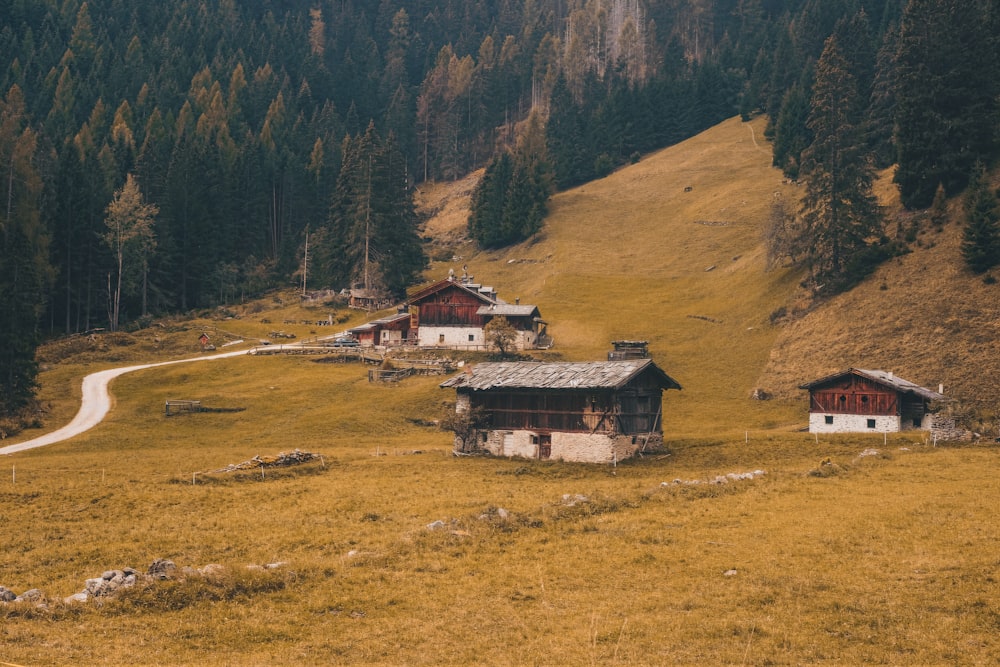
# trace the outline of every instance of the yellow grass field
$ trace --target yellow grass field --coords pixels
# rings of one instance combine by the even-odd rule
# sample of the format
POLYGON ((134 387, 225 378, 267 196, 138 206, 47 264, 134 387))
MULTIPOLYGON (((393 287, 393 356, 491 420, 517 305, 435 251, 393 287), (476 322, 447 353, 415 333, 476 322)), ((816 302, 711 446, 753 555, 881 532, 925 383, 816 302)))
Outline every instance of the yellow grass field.
MULTIPOLYGON (((994 443, 935 447, 919 435, 819 437, 803 433, 807 407, 789 377, 836 363, 798 348, 788 334, 824 315, 821 307, 791 325, 772 326, 770 313, 800 298, 796 272, 765 269, 760 233, 774 198, 795 199, 799 192, 772 169, 760 122, 729 121, 677 147, 666 149, 601 181, 556 196, 541 238, 500 253, 475 253, 453 234, 444 245, 460 259, 433 264, 428 280, 463 266, 505 298, 538 305, 557 343, 549 355, 567 359, 602 359, 614 338, 648 339, 656 361, 685 387, 664 399, 666 452, 610 466, 452 456, 450 435, 434 427, 453 398, 436 377, 414 377, 395 384, 370 384, 361 364, 319 363, 307 356, 244 357, 139 371, 114 380, 115 407, 103 423, 74 440, 0 458, 0 585, 17 592, 41 588, 49 605, 0 604, 0 663, 19 665, 861 665, 996 664, 1000 659, 1000 480, 994 443), (62 603, 108 569, 147 568, 158 557, 196 568, 220 563, 221 572, 137 586, 114 599, 62 603), (291 468, 212 473, 230 464, 297 448, 322 455, 321 460, 291 468), (188 399, 241 412, 163 416, 167 399, 188 399), (777 390, 793 385, 774 401, 751 401, 754 387, 777 390)), ((331 314, 285 295, 193 321, 171 321, 133 335, 55 344, 43 351, 42 398, 51 404, 46 430, 73 417, 82 375, 108 367, 198 355, 197 335, 208 329, 215 343, 266 337, 277 328, 304 339, 324 332, 302 322, 331 314)))

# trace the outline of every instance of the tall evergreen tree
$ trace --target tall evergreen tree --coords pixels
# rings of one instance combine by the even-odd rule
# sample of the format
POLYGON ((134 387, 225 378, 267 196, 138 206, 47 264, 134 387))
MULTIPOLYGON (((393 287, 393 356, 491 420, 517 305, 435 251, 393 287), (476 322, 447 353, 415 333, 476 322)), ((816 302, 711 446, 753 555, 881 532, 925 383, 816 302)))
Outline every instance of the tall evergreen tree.
POLYGON ((898 154, 898 166, 895 177, 903 204, 909 208, 924 208, 932 202, 937 185, 942 183, 950 196, 964 189, 976 161, 990 164, 997 152, 998 85, 996 41, 990 31, 996 20, 997 4, 988 0, 909 0, 902 18, 900 44, 897 59, 898 80, 895 135, 898 154))
POLYGON ((37 370, 35 351, 39 341, 39 319, 45 305, 45 294, 51 280, 51 268, 48 263, 48 239, 41 221, 42 178, 36 166, 38 142, 34 131, 28 126, 24 101, 20 88, 14 85, 0 103, 0 194, 0 337, 0 416, 15 416, 33 400, 36 384, 37 370))
POLYGON ((362 286, 368 290, 397 295, 401 294, 426 263, 417 232, 417 218, 406 174, 405 158, 399 150, 394 137, 383 140, 371 122, 363 136, 345 139, 343 149, 343 164, 334 189, 327 232, 320 235, 326 245, 316 248, 316 258, 330 277, 342 286, 346 284, 362 286))
POLYGON ((513 174, 513 159, 509 151, 504 151, 488 164, 473 194, 468 225, 470 235, 482 248, 495 248, 505 246, 507 234, 504 228, 504 213, 507 195, 513 174))
POLYGON ((813 142, 802 155, 806 186, 801 214, 810 270, 816 281, 826 281, 831 289, 839 289, 859 278, 855 264, 874 238, 881 234, 883 222, 877 202, 872 192, 873 169, 866 148, 858 110, 863 104, 855 79, 848 70, 849 63, 841 51, 837 35, 832 35, 828 40, 816 68, 816 80, 807 124, 814 136, 813 142))
POLYGON ((991 188, 985 171, 980 167, 975 170, 964 199, 965 221, 961 250, 964 261, 968 268, 975 273, 983 273, 1000 264, 1000 202, 991 188))

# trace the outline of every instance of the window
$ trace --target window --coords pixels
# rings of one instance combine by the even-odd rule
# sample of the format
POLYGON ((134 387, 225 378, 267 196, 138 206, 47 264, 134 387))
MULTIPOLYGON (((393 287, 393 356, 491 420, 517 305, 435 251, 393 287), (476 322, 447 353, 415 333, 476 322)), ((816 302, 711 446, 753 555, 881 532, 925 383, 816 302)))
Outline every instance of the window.
POLYGON ((833 415, 825 415, 824 420, 825 420, 825 424, 830 425, 834 424, 834 419, 833 415))
POLYGON ((872 429, 876 428, 876 420, 874 419, 868 419, 867 422, 867 428, 872 429))
POLYGON ((913 420, 913 427, 918 429, 921 428, 922 422, 922 421, 921 417, 914 417, 913 420))
POLYGON ((473 334, 469 334, 468 337, 469 342, 474 342, 475 340, 475 335, 473 334))
POLYGON ((442 334, 439 334, 439 344, 444 344, 445 342, 445 336, 442 332, 442 334))

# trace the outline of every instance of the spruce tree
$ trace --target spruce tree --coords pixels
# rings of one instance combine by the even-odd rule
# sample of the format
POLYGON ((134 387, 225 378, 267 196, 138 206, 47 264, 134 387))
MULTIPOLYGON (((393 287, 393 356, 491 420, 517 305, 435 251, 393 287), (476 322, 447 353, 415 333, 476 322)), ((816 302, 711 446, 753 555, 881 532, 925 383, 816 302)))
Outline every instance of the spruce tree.
POLYGON ((417 232, 417 217, 406 175, 405 158, 398 149, 394 135, 383 141, 371 122, 363 136, 344 139, 343 162, 335 187, 326 232, 321 235, 326 245, 316 247, 316 258, 330 277, 342 286, 346 284, 363 286, 367 289, 397 295, 402 293, 426 263, 417 232))
POLYGON ((828 40, 816 68, 816 78, 807 125, 814 136, 813 142, 803 155, 806 188, 801 215, 807 244, 807 261, 814 278, 834 290, 844 288, 858 279, 856 264, 873 238, 880 235, 882 227, 881 213, 872 191, 873 171, 859 120, 862 101, 855 78, 848 70, 849 63, 841 51, 837 35, 832 35, 828 40))
POLYGON ((505 246, 505 231, 503 227, 505 204, 513 173, 513 160, 509 151, 504 151, 488 164, 480 181, 473 194, 468 225, 470 235, 483 248, 495 248, 505 246))
POLYGON ((950 196, 959 193, 966 185, 974 164, 979 160, 989 163, 996 156, 997 140, 996 121, 998 113, 997 51, 994 37, 990 33, 991 21, 995 21, 996 4, 980 0, 909 0, 902 18, 900 44, 897 59, 898 80, 896 114, 896 142, 898 153, 898 166, 895 177, 903 204, 909 208, 923 208, 931 204, 937 185, 941 182, 950 196))
POLYGON ((966 266, 975 273, 980 274, 1000 264, 1000 202, 990 186, 983 168, 977 168, 964 198, 965 220, 961 250, 966 266))
POLYGON ((15 416, 33 400, 38 370, 34 352, 40 340, 39 319, 44 307, 46 290, 51 282, 51 268, 48 262, 48 238, 42 225, 40 212, 43 182, 37 167, 38 138, 27 124, 23 94, 15 84, 0 103, 0 166, 2 177, 0 216, 0 417, 15 416))

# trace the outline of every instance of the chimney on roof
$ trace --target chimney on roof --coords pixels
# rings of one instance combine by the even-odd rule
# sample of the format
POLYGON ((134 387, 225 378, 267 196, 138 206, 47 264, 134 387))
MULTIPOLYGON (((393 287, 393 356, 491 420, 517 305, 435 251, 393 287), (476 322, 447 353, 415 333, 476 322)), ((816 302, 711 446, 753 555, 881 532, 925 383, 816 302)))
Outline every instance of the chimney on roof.
POLYGON ((519 301, 520 301, 519 297, 515 297, 515 305, 519 305, 519 301))
POLYGON ((939 384, 938 387, 938 393, 943 395, 944 393, 944 386, 943 384, 939 384))
POLYGON ((894 378, 894 374, 892 371, 888 371, 887 374, 887 375, 890 380, 894 378))

